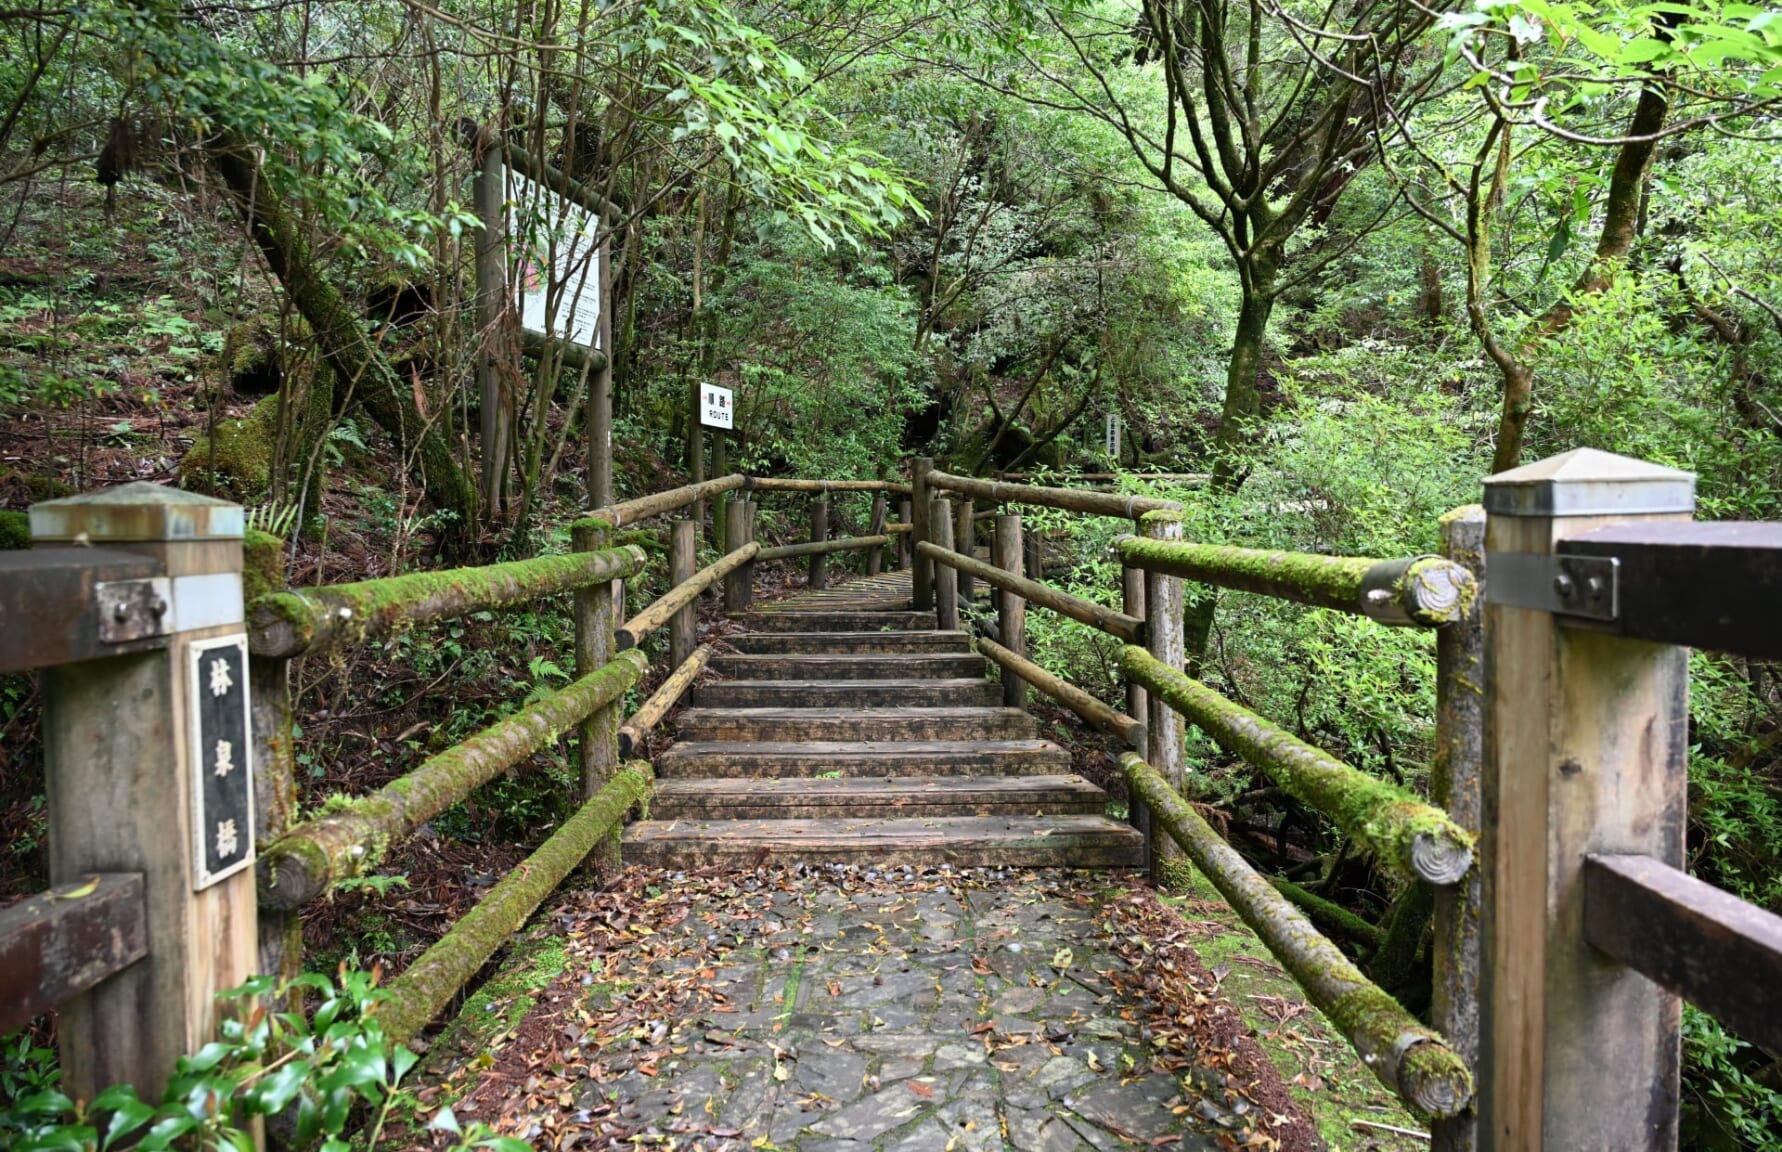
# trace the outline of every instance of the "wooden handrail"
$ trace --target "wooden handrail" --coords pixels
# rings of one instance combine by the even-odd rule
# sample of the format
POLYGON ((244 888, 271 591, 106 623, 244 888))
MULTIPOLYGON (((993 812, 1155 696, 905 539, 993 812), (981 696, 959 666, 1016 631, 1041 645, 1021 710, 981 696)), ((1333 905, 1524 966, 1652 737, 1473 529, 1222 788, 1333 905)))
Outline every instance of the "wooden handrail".
POLYGON ((1385 560, 1242 548, 1126 536, 1115 543, 1124 564, 1208 584, 1361 615, 1393 626, 1436 627, 1461 619, 1479 588, 1470 571, 1437 555, 1385 560))
POLYGON ((1128 646, 1121 655, 1121 669, 1229 751, 1264 771, 1290 794, 1320 812, 1406 877, 1442 887, 1460 882, 1473 865, 1473 839, 1442 810, 1426 804, 1398 786, 1351 767, 1151 656, 1144 649, 1128 646))
POLYGON ((525 922, 565 877, 622 821, 626 813, 649 794, 654 777, 649 763, 635 760, 617 773, 518 868, 514 869, 387 987, 386 999, 377 1011, 387 1036, 405 1044, 422 1030, 525 922))
POLYGON ((1149 497, 1127 496, 1076 489, 1023 485, 965 477, 936 471, 928 473, 927 482, 930 487, 1003 503, 1026 504, 1107 516, 1135 519, 1149 512, 1177 510, 1181 505, 1177 502, 1149 497))
POLYGON ((363 874, 380 864, 389 847, 508 768, 552 742, 597 709, 621 699, 649 667, 642 654, 628 651, 593 673, 533 703, 440 754, 372 794, 354 800, 342 810, 298 826, 261 851, 260 862, 260 904, 277 909, 296 908, 321 895, 338 880, 363 874))
POLYGON ((689 506, 703 499, 743 487, 748 479, 744 474, 735 473, 614 504, 587 513, 585 519, 597 521, 610 528, 622 527, 667 512, 689 506))
POLYGON ((1042 667, 989 639, 980 637, 977 642, 978 650, 1007 673, 1017 676, 1051 698, 1065 705, 1099 731, 1118 737, 1129 749, 1143 750, 1147 738, 1146 726, 1141 722, 1114 709, 1083 690, 1053 675, 1042 667))
POLYGON ((648 560, 641 548, 626 546, 594 552, 574 553, 485 566, 416 573, 361 582, 284 591, 260 597, 248 607, 250 650, 256 656, 288 658, 367 640, 413 624, 529 602, 546 596, 637 574, 648 560))
POLYGON ((620 727, 618 735, 619 753, 622 758, 631 756, 647 736, 677 702, 707 666, 715 651, 711 644, 702 644, 666 679, 642 706, 620 727))
POLYGON ((148 955, 149 941, 144 883, 142 873, 107 873, 60 885, 0 911, 0 1034, 10 1033, 148 955))
POLYGON ((756 559, 760 561, 778 560, 815 555, 868 549, 888 545, 891 539, 888 535, 851 537, 791 544, 762 549, 756 559))
POLYGON ((1380 1081, 1425 1115, 1440 1118, 1458 1115, 1473 1097, 1473 1080, 1465 1063, 1439 1034, 1423 1025, 1369 980, 1281 894, 1251 867, 1162 777, 1136 754, 1126 753, 1120 759, 1130 789, 1284 966, 1307 995, 1342 1032, 1380 1081))
POLYGON ((757 542, 752 541, 733 551, 665 594, 615 630, 614 637, 618 650, 623 651, 635 648, 646 635, 665 624, 682 608, 691 603, 704 591, 739 566, 757 558, 762 550, 757 542))
POLYGON ((1107 607, 1070 594, 960 553, 923 541, 917 544, 918 551, 938 563, 973 576, 993 586, 1013 593, 1030 602, 1047 608, 1118 638, 1128 644, 1143 643, 1145 622, 1107 607))
POLYGON ((816 493, 841 492, 885 492, 906 495, 910 494, 912 487, 909 483, 883 480, 831 480, 750 476, 745 483, 745 489, 753 491, 782 491, 816 493))

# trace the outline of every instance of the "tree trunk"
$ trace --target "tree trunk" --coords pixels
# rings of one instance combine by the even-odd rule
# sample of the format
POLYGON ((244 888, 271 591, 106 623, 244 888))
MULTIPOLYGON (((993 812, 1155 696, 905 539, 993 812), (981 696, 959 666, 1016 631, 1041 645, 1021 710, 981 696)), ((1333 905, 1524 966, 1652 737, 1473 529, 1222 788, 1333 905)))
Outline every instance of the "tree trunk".
POLYGON ((424 489, 435 510, 455 514, 456 520, 447 530, 447 552, 459 551, 476 516, 476 491, 459 465, 448 438, 430 426, 416 407, 413 396, 363 330, 357 315, 311 264, 307 246, 274 189, 264 180, 251 144, 237 133, 227 132, 212 139, 207 146, 209 160, 223 182, 271 270, 309 324, 326 364, 369 414, 395 440, 405 460, 412 454, 418 462, 424 489))

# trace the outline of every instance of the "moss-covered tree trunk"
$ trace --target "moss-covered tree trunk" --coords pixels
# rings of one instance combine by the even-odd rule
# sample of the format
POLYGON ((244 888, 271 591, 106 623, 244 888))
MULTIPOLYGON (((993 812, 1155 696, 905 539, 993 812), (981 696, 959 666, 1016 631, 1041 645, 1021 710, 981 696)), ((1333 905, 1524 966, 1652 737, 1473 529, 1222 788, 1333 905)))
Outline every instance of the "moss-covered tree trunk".
POLYGON ((340 384, 396 442, 405 459, 415 459, 426 494, 436 511, 451 513, 456 519, 448 531, 448 551, 460 551, 469 526, 475 523, 476 490, 460 467, 447 436, 431 425, 418 409, 413 396, 366 334, 356 314, 313 265, 310 252, 298 225, 263 175, 251 144, 237 133, 224 132, 208 141, 208 157, 249 229, 265 260, 311 328, 323 358, 340 384))

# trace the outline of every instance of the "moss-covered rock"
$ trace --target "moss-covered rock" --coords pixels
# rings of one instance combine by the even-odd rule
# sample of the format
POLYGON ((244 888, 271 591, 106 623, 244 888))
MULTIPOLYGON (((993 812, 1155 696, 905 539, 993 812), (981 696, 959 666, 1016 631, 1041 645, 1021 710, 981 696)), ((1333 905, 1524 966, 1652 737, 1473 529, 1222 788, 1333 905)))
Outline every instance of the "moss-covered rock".
POLYGON ((30 544, 29 514, 19 511, 0 511, 0 550, 15 550, 28 548, 30 544))
POLYGON ((272 464, 277 440, 278 398, 276 394, 262 398, 246 417, 218 420, 213 436, 200 434, 181 461, 179 468, 182 485, 189 488, 212 489, 244 502, 256 499, 265 494, 270 485, 272 464))

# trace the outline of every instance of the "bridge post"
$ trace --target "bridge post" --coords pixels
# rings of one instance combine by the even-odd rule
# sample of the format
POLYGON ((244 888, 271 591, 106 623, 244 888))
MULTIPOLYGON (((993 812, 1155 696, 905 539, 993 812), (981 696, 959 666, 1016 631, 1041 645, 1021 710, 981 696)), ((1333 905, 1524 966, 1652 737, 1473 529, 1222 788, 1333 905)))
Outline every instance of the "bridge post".
MULTIPOLYGON (((1480 784, 1484 714, 1484 639, 1481 604, 1474 602, 1462 619, 1437 631, 1437 708, 1435 757, 1431 777, 1431 799, 1469 833, 1480 834, 1480 784)), ((1432 1023, 1470 1068, 1477 1068, 1479 1049, 1480 921, 1483 881, 1477 867, 1459 884, 1434 891, 1432 1023)), ((1486 514, 1482 507, 1472 504, 1449 513, 1441 522, 1443 556, 1469 570, 1483 587, 1486 514)), ((1477 1145, 1476 1112, 1470 1107, 1461 1116, 1433 1123, 1431 1132, 1433 1152, 1473 1152, 1477 1145)))
POLYGON ((931 498, 927 481, 927 474, 934 470, 934 460, 929 457, 919 457, 912 462, 912 530, 909 556, 912 574, 912 609, 920 612, 934 608, 934 566, 932 561, 916 551, 915 544, 932 539, 932 529, 929 520, 931 498))
POLYGON ((64 1092, 86 1100, 113 1083, 132 1083, 145 1099, 158 1099, 177 1059, 212 1040, 221 1014, 215 994, 242 983, 258 971, 252 748, 248 658, 242 595, 242 510, 228 502, 153 484, 137 484, 38 504, 29 511, 33 543, 92 544, 158 558, 167 576, 144 584, 137 598, 168 638, 164 649, 46 668, 41 673, 50 884, 78 884, 95 873, 140 873, 145 897, 149 955, 60 1006, 58 1032, 64 1092))
MULTIPOLYGON (((610 663, 615 655, 615 585, 622 591, 622 581, 596 583, 575 591, 573 604, 576 646, 575 676, 579 679, 610 663)), ((618 766, 619 703, 597 709, 580 726, 578 751, 582 773, 582 800, 592 799, 615 773, 618 766)), ((611 530, 601 521, 585 519, 572 524, 572 548, 576 551, 597 551, 608 546, 611 530)), ((621 866, 619 840, 615 834, 598 844, 587 858, 590 866, 600 875, 615 875, 621 866)))
MULTIPOLYGON (((868 534, 870 536, 883 535, 887 520, 887 497, 883 490, 874 493, 872 502, 868 534)), ((881 574, 884 564, 884 550, 881 546, 868 550, 865 569, 867 577, 875 577, 881 574)))
MULTIPOLYGON (((936 564, 935 570, 935 595, 937 624, 940 629, 950 630, 959 628, 958 589, 952 571, 936 564)), ((934 531, 936 546, 949 550, 953 549, 953 521, 950 500, 937 494, 932 500, 929 521, 934 531)))
MULTIPOLYGON (((899 533, 896 542, 896 564, 899 569, 910 570, 912 566, 913 540, 913 532, 899 533)), ((900 524, 913 525, 913 500, 906 499, 899 502, 900 524)))
MULTIPOLYGON (((998 638, 1003 647, 1023 658, 1028 654, 1025 639, 1025 600, 1015 592, 999 589, 996 593, 998 612, 998 638)), ((993 563, 1003 570, 1019 574, 1023 563, 1022 518, 1019 514, 999 514, 994 520, 993 563)), ((1001 675, 1004 706, 1019 708, 1026 706, 1026 683, 1006 669, 1001 675)))
MULTIPOLYGON (((975 558, 975 501, 969 496, 958 499, 955 505, 953 540, 953 547, 966 556, 975 558)), ((960 570, 956 575, 957 601, 960 610, 969 610, 974 600, 974 582, 970 574, 960 570)))
MULTIPOLYGON (((810 509, 810 530, 809 539, 812 543, 825 542, 829 536, 829 504, 827 492, 817 494, 812 497, 810 509)), ((807 587, 814 592, 825 588, 827 555, 819 553, 809 557, 807 587)))
MULTIPOLYGON (((1145 620, 1145 570, 1122 563, 1122 611, 1125 615, 1145 620)), ((1126 690, 1126 714, 1138 721, 1148 723, 1148 694, 1145 688, 1135 680, 1127 677, 1126 690)), ((1145 837, 1147 853, 1150 849, 1151 827, 1150 812, 1138 798, 1128 790, 1128 821, 1145 837)))
MULTIPOLYGON (((1172 670, 1182 670, 1186 659, 1183 584, 1181 578, 1147 570, 1144 574, 1145 633, 1149 654, 1172 670)), ((1148 761, 1179 795, 1185 790, 1184 732, 1180 716, 1164 699, 1148 693, 1146 722, 1149 742, 1148 761)), ((1160 826, 1152 825, 1147 848, 1153 879, 1161 881, 1164 861, 1183 857, 1182 849, 1160 826)), ((1179 512, 1151 512, 1139 520, 1140 534, 1150 539, 1182 540, 1183 530, 1179 512)))
MULTIPOLYGON (((255 843, 269 845, 297 823, 298 805, 295 772, 295 723, 289 657, 249 656, 251 718, 255 773, 255 843)), ((302 934, 298 910, 261 909, 258 914, 260 972, 286 981, 302 974, 302 934)), ((244 601, 250 605, 259 595, 285 590, 287 578, 283 539, 261 532, 247 532, 244 542, 244 601)), ((296 1005, 278 1005, 279 1010, 296 1005)))
POLYGON ((1688 520, 1693 510, 1694 475, 1582 448, 1486 480, 1486 687, 1481 858, 1485 862, 1478 1145, 1487 1152, 1565 1152, 1604 1149, 1667 1149, 1676 1147, 1680 1052, 1680 1001, 1657 985, 1592 948, 1584 937, 1582 872, 1585 853, 1636 853, 1682 867, 1687 776, 1687 650, 1589 630, 1590 617, 1613 618, 1617 574, 1611 564, 1556 557, 1558 542, 1611 522, 1688 520))
MULTIPOLYGON (((756 506, 754 501, 739 497, 728 504, 726 512, 726 542, 728 550, 733 551, 754 539, 754 517, 756 506)), ((727 615, 738 615, 748 610, 752 602, 752 586, 755 565, 752 561, 739 566, 725 577, 724 606, 727 615)))
MULTIPOLYGON (((697 550, 700 525, 696 521, 676 519, 670 523, 669 557, 670 561, 670 588, 675 587, 692 578, 697 570, 697 550)), ((670 647, 669 662, 670 672, 680 667, 691 654, 696 644, 697 620, 697 601, 688 604, 675 613, 670 625, 670 647)))

